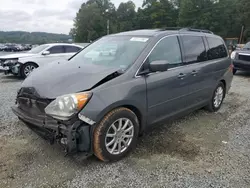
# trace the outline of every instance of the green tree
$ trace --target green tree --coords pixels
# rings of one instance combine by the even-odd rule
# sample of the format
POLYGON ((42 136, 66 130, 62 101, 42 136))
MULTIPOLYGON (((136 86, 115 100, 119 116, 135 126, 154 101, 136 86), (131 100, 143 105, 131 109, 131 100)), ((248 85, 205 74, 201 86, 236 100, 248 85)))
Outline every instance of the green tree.
POLYGON ((210 30, 223 37, 239 37, 242 25, 245 25, 244 39, 247 40, 250 38, 250 24, 249 20, 250 14, 250 0, 143 0, 141 8, 140 6, 136 12, 135 6, 132 1, 121 3, 116 10, 114 5, 108 0, 89 0, 81 6, 74 21, 74 28, 70 31, 70 35, 78 42, 88 42, 107 34, 107 20, 110 20, 110 33, 120 32, 129 30, 140 29, 160 28, 167 27, 173 27, 177 26, 182 27, 190 27, 210 30))
POLYGON ((174 4, 167 0, 145 0, 143 3, 143 9, 138 8, 137 19, 138 24, 137 28, 152 28, 171 27, 176 26, 177 19, 178 15, 178 7, 174 6, 174 4))
POLYGON ((246 42, 250 40, 250 20, 249 22, 250 16, 250 1, 248 0, 238 0, 237 3, 238 1, 237 12, 238 10, 238 15, 240 22, 241 26, 244 26, 245 30, 243 34, 244 34, 243 37, 243 41, 246 42))
POLYGON ((115 12, 115 8, 113 4, 108 0, 91 0, 86 3, 82 4, 80 9, 79 10, 74 21, 74 27, 71 31, 71 35, 72 33, 76 42, 87 42, 92 41, 98 38, 107 34, 107 20, 111 21, 110 27, 111 31, 112 32, 116 30, 112 23, 114 16, 115 12))
POLYGON ((118 31, 126 31, 131 30, 135 28, 135 21, 136 13, 135 8, 136 8, 135 4, 131 1, 129 1, 125 3, 121 3, 118 8, 116 13, 117 17, 117 27, 118 31))

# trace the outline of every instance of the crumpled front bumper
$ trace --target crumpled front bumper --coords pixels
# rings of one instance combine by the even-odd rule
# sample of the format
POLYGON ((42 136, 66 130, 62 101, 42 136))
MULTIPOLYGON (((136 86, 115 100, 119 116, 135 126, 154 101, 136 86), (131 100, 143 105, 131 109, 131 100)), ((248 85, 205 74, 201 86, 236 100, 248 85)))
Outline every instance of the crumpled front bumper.
POLYGON ((54 118, 49 117, 44 114, 36 114, 32 112, 32 108, 28 112, 23 110, 17 106, 11 107, 15 115, 17 115, 21 121, 22 121, 30 128, 40 136, 47 140, 52 144, 55 142, 59 143, 64 148, 67 153, 83 152, 91 154, 91 146, 90 141, 91 143, 90 132, 90 126, 79 120, 76 120, 70 124, 66 125, 53 119, 54 118))
POLYGON ((19 75, 20 73, 20 69, 21 65, 20 64, 17 64, 13 65, 8 65, 0 66, 0 71, 5 73, 6 74, 12 74, 19 75))

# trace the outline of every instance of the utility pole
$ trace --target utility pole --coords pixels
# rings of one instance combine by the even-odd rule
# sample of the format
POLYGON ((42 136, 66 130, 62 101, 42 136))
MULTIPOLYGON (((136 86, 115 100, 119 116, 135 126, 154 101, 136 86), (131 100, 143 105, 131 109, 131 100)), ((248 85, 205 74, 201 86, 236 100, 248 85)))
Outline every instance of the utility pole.
POLYGON ((109 13, 108 15, 109 11, 107 8, 105 11, 106 12, 107 22, 107 35, 109 35, 110 31, 110 26, 109 13))
POLYGON ((240 37, 239 43, 241 44, 242 42, 243 35, 244 29, 244 25, 242 25, 240 37))
POLYGON ((108 18, 107 23, 107 35, 109 35, 110 31, 108 30, 110 30, 109 26, 110 26, 109 22, 110 22, 108 18))

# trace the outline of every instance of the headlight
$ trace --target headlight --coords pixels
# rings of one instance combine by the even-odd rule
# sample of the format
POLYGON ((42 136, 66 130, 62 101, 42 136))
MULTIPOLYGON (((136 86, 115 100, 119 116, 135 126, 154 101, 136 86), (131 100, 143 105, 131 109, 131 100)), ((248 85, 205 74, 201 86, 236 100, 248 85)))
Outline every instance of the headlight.
POLYGON ((90 98, 91 98, 92 94, 91 92, 81 92, 83 93, 78 93, 65 95, 57 97, 57 98, 48 105, 45 109, 45 113, 55 118, 56 119, 64 120, 68 120, 71 116, 77 113, 86 105, 90 98))
POLYGON ((234 50, 231 54, 231 59, 235 59, 236 55, 236 52, 234 50))
POLYGON ((7 60, 3 63, 6 65, 16 65, 14 64, 18 63, 18 59, 14 59, 10 60, 7 60))

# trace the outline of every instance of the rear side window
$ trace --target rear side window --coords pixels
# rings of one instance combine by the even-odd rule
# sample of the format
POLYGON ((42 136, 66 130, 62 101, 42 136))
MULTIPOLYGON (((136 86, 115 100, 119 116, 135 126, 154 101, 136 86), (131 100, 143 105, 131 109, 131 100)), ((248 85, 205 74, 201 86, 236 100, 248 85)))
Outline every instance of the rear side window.
POLYGON ((179 43, 177 36, 170 36, 172 37, 167 37, 161 40, 157 45, 149 56, 148 59, 148 63, 150 63, 154 61, 163 60, 167 60, 169 64, 169 68, 172 68, 177 67, 182 65, 182 60, 180 48, 179 43))
POLYGON ((47 50, 51 53, 49 54, 52 54, 65 53, 64 48, 63 46, 55 46, 53 47, 52 47, 49 49, 47 50))
POLYGON ((185 35, 183 36, 182 37, 184 52, 184 56, 185 62, 186 64, 190 64, 200 62, 206 61, 207 60, 207 56, 203 40, 201 36, 188 36, 185 35))
POLYGON ((81 48, 74 46, 64 46, 66 54, 67 53, 75 53, 81 50, 81 48))
POLYGON ((208 44, 209 46, 208 55, 208 59, 211 60, 220 58, 227 57, 227 51, 225 46, 222 41, 223 40, 217 39, 219 38, 207 37, 208 44))

